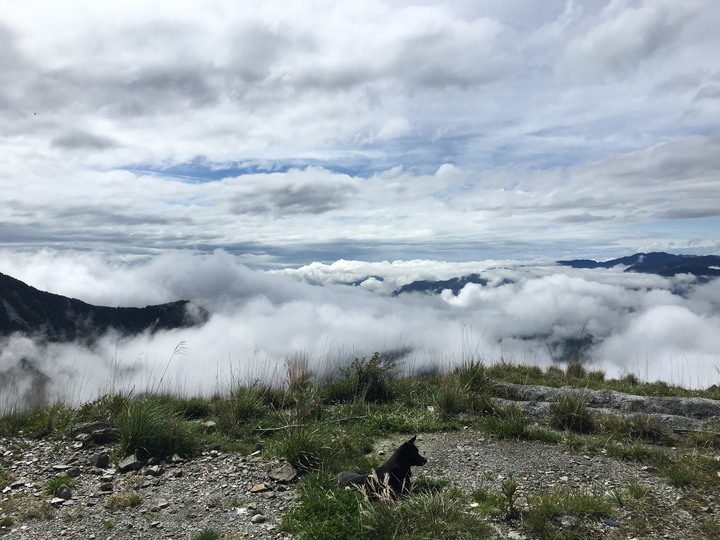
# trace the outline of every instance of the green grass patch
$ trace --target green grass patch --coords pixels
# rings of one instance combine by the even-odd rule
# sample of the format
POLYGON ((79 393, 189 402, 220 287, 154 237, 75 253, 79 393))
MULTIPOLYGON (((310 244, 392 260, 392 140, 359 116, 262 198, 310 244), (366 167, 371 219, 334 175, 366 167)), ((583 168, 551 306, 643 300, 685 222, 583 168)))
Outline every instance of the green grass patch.
POLYGON ((367 532, 365 538, 384 540, 401 539, 405 540, 424 539, 431 540, 439 539, 466 540, 488 538, 493 532, 480 515, 468 511, 468 501, 462 493, 456 490, 448 490, 441 492, 416 494, 390 501, 384 501, 373 503, 365 501, 361 508, 361 518, 363 527, 367 532))
POLYGON ((357 491, 338 487, 334 477, 322 473, 305 476, 298 487, 299 505, 291 509, 283 516, 282 529, 300 540, 373 539, 381 540, 402 539, 471 539, 487 537, 492 533, 480 514, 469 511, 470 500, 459 491, 438 489, 421 490, 395 500, 369 501, 357 491))
POLYGON ((540 539, 567 540, 594 538, 591 534, 592 526, 601 518, 611 516, 613 507, 609 498, 586 493, 562 489, 528 497, 529 509, 523 520, 523 525, 540 539))
POLYGON ((300 540, 308 539, 319 540, 334 540, 342 538, 349 540, 362 540, 367 538, 367 533, 363 526, 360 515, 361 497, 357 491, 344 489, 339 487, 334 477, 326 474, 312 474, 304 477, 298 486, 298 493, 299 505, 290 509, 282 518, 281 526, 284 531, 293 534, 300 540))
POLYGON ((45 407, 30 411, 21 412, 17 411, 0 418, 0 436, 16 436, 21 434, 31 439, 41 439, 46 437, 61 438, 68 435, 76 416, 75 410, 63 404, 57 404, 52 406, 45 407))
POLYGON ((102 396, 90 402, 87 402, 81 405, 78 410, 77 421, 106 421, 115 427, 118 417, 126 410, 130 403, 130 399, 129 395, 121 393, 114 393, 102 396))
POLYGON ((597 431, 614 435, 622 438, 640 440, 656 444, 667 445, 672 445, 675 441, 671 431, 659 420, 647 414, 636 414, 629 417, 624 417, 617 415, 610 414, 601 416, 596 419, 594 424, 597 431))
POLYGON ((522 409, 513 405, 497 408, 495 414, 482 418, 481 425, 484 430, 491 434, 501 438, 519 439, 528 438, 526 430, 530 422, 522 409))

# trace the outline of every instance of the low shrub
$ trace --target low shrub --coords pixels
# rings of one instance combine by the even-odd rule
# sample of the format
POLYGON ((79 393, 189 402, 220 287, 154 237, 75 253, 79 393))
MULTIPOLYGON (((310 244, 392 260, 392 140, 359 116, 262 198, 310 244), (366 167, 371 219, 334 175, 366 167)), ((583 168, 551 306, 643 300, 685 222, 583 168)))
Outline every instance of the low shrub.
POLYGON ((387 357, 375 352, 370 358, 356 358, 347 366, 340 368, 340 377, 323 386, 326 402, 338 402, 359 401, 367 403, 385 403, 393 400, 396 396, 394 385, 397 375, 396 370, 397 366, 387 357))

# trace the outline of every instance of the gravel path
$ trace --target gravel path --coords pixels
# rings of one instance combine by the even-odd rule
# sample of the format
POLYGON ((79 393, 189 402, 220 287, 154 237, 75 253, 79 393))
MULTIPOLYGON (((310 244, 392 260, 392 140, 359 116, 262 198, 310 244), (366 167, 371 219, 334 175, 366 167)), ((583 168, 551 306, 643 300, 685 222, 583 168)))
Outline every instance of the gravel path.
MULTIPOLYGON (((231 538, 288 538, 278 530, 281 516, 294 502, 294 486, 272 480, 267 473, 282 464, 258 456, 252 457, 211 451, 191 461, 174 461, 123 474, 114 469, 96 467, 98 448, 75 448, 72 442, 65 443, 16 439, 0 439, 0 466, 11 471, 19 480, 10 486, 0 486, 0 520, 5 515, 13 518, 14 523, 0 532, 5 538, 33 540, 67 538, 98 539, 191 539, 201 531, 210 528, 231 538), (58 473, 73 475, 75 483, 69 500, 51 500, 42 490, 47 481, 58 473), (129 494, 139 494, 141 505, 109 509, 111 500, 121 504, 129 494)), ((511 473, 518 483, 518 507, 523 508, 528 495, 558 487, 587 491, 600 495, 636 482, 650 488, 657 516, 653 531, 639 538, 683 539, 697 525, 696 518, 679 506, 683 491, 671 487, 646 467, 618 461, 600 454, 586 454, 566 450, 563 446, 524 441, 507 441, 485 438, 476 430, 467 429, 454 432, 419 434, 417 445, 429 464, 415 469, 415 478, 444 479, 468 493, 482 487, 498 490, 503 480, 511 473)), ((629 538, 623 524, 632 517, 632 510, 620 510, 613 524, 597 523, 597 538, 629 538)), ((514 522, 493 521, 499 538, 530 539, 514 522)), ((378 443, 376 452, 387 456, 405 437, 398 436, 378 443)))

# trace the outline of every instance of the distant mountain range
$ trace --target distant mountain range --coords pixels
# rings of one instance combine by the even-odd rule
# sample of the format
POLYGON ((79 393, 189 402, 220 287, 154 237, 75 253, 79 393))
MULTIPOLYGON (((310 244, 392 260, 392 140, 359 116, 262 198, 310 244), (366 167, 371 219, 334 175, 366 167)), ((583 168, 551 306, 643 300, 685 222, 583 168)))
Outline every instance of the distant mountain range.
POLYGON ((628 267, 623 271, 630 272, 651 273, 669 277, 683 273, 687 273, 706 280, 720 275, 720 256, 706 255, 708 256, 677 255, 661 252, 652 252, 650 253, 638 253, 630 256, 602 262, 591 260, 580 260, 558 261, 558 264, 575 268, 612 268, 620 265, 628 267))
MULTIPOLYGON (((558 265, 582 269, 605 268, 613 268, 620 265, 625 266, 624 272, 652 273, 663 276, 669 277, 682 273, 692 274, 702 282, 720 276, 720 256, 675 255, 662 252, 639 253, 626 257, 600 262, 585 259, 564 261, 557 261, 558 265)), ((420 280, 404 285, 393 292, 393 296, 405 293, 413 293, 438 294, 447 288, 456 295, 467 283, 474 283, 485 286, 490 282, 476 273, 470 275, 444 280, 420 280)), ((500 284, 508 283, 507 279, 500 284)))
POLYGON ((209 316, 206 311, 194 305, 189 311, 190 302, 184 300, 158 305, 153 305, 141 308, 95 306, 76 299, 41 291, 5 274, 0 273, 0 338, 18 332, 48 341, 58 342, 81 341, 90 342, 109 330, 114 329, 123 335, 133 335, 147 331, 154 332, 160 330, 193 326, 205 322, 209 316))

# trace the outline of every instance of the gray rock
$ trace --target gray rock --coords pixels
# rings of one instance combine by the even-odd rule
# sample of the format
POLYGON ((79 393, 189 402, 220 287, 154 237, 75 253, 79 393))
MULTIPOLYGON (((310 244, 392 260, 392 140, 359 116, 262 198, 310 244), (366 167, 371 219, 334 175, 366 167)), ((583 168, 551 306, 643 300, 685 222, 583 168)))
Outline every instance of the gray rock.
POLYGON ((137 456, 134 454, 125 458, 118 463, 119 472, 124 473, 141 469, 143 465, 143 461, 137 459, 137 456))
POLYGON ((100 445, 109 444, 117 441, 120 437, 120 433, 118 429, 108 427, 108 428, 93 430, 90 434, 93 443, 100 445))
POLYGON ((76 478, 80 476, 81 475, 81 471, 79 467, 72 467, 66 470, 65 473, 68 477, 72 478, 76 478))
POLYGON ((258 524, 263 523, 266 521, 266 517, 262 514, 256 514, 254 515, 253 515, 250 521, 255 524, 258 524))
POLYGON ((55 492, 55 496, 64 500, 68 500, 72 497, 72 493, 70 488, 66 485, 62 485, 57 488, 55 492))
POLYGON ((166 471, 158 465, 153 465, 143 469, 142 473, 144 476, 148 476, 157 477, 162 475, 166 471))
POLYGON ((105 452, 102 452, 91 455, 88 459, 88 463, 92 466, 102 469, 106 469, 110 464, 109 454, 105 452))
POLYGON ((291 465, 286 463, 281 466, 281 467, 273 469, 268 473, 269 478, 273 480, 282 484, 288 484, 296 480, 298 477, 297 471, 291 465))
POLYGON ((81 433, 90 434, 94 431, 108 429, 112 428, 108 422, 104 421, 94 421, 92 422, 87 422, 81 423, 74 425, 71 431, 72 436, 76 436, 81 433))
POLYGON ((91 438, 90 434, 86 433, 80 433, 75 436, 75 440, 79 442, 82 445, 86 444, 91 442, 91 438))

